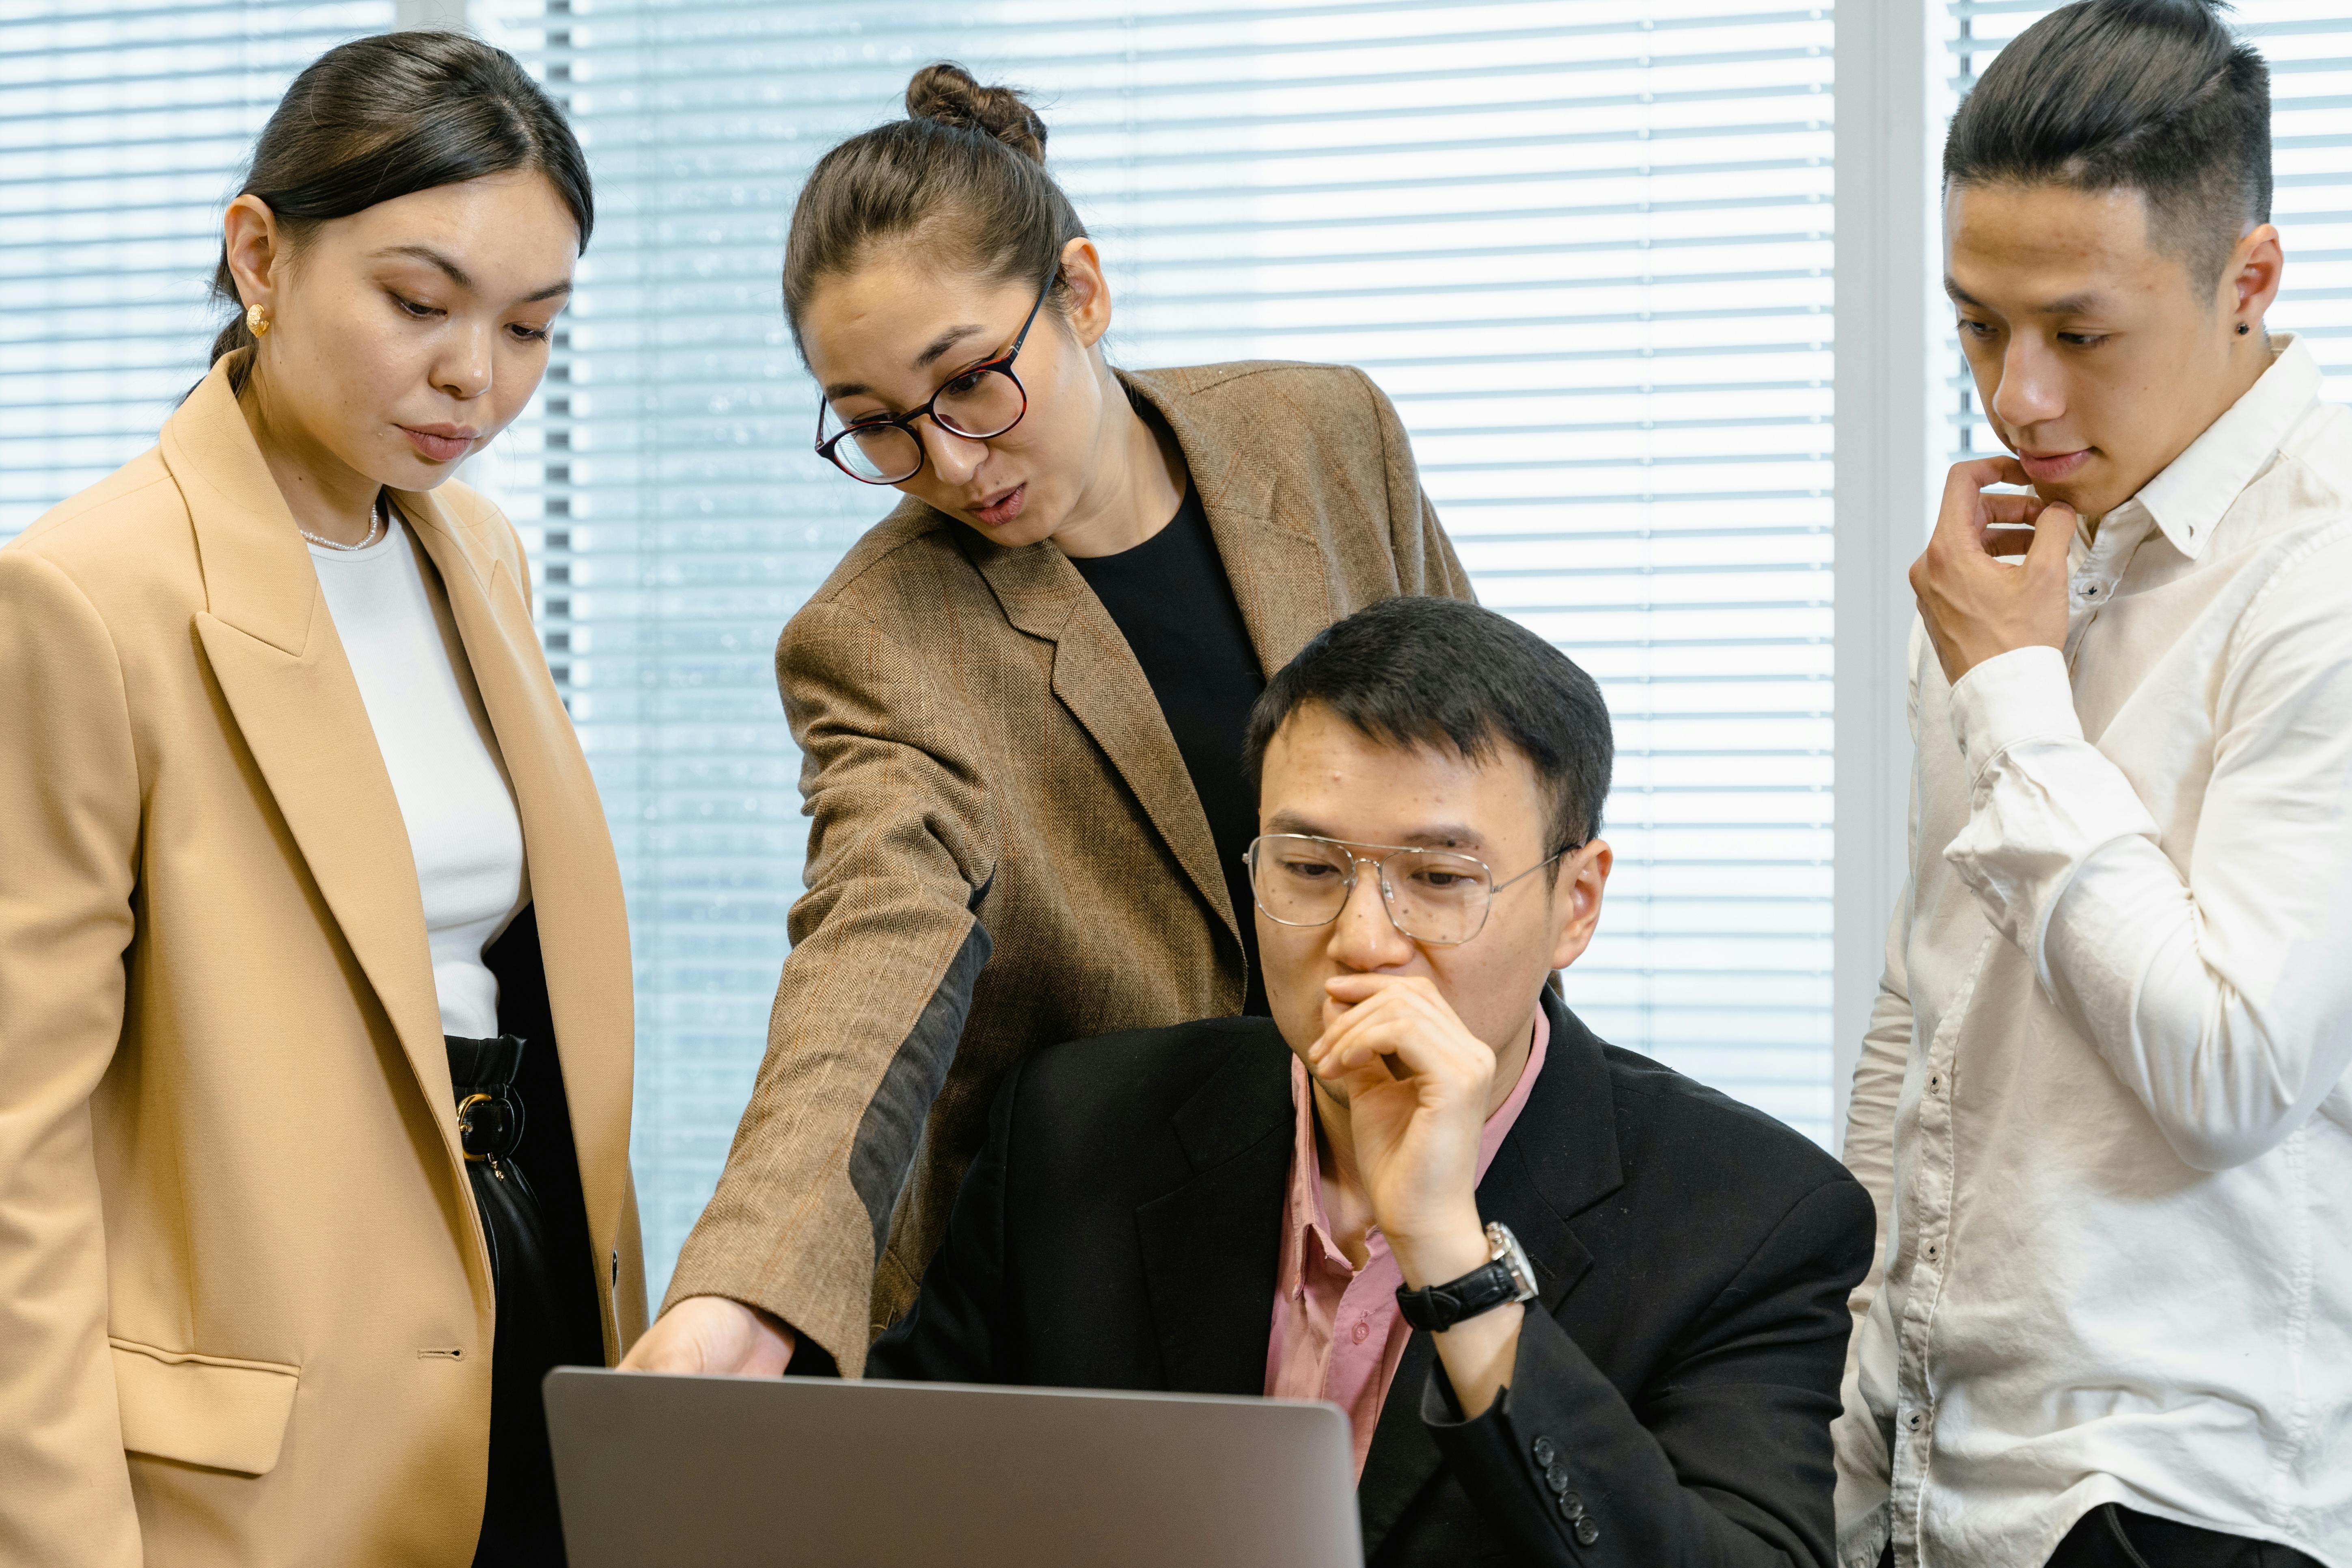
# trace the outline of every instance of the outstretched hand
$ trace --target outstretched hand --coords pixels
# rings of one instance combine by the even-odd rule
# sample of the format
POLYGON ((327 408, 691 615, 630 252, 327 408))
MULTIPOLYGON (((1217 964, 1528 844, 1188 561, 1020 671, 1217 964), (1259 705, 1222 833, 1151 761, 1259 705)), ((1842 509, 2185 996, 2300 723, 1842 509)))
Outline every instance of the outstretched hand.
POLYGON ((1971 668, 2000 654, 2029 646, 2063 647, 2068 623, 2068 556, 2078 517, 2072 506, 2027 494, 1984 492, 1989 484, 2026 484, 2026 470, 2014 458, 2002 457, 1958 464, 1950 470, 1934 534, 1908 574, 1927 630, 1947 680, 1956 684, 1971 668), (2031 524, 2031 535, 2015 525, 2031 524))
POLYGON ((620 1363, 622 1370, 688 1374, 782 1375, 797 1344, 793 1332, 772 1316, 723 1296, 696 1296, 678 1301, 647 1328, 620 1363))

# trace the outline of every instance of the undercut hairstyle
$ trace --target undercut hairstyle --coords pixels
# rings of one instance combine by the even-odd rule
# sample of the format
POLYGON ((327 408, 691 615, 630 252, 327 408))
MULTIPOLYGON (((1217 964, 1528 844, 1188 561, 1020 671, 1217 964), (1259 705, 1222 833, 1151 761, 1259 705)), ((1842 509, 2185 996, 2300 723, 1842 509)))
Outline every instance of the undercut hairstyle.
MULTIPOLYGON (((258 136, 240 194, 256 195, 268 205, 288 246, 297 247, 320 225, 416 192, 526 169, 545 175, 575 222, 578 248, 585 250, 593 223, 592 184, 584 156, 560 108, 510 55, 477 38, 450 31, 399 31, 356 39, 327 51, 295 78, 258 136)), ((210 290, 215 302, 236 310, 214 341, 212 360, 253 343, 224 245, 210 290)))
POLYGON ((872 128, 836 145, 819 160, 797 200, 786 243, 782 283, 785 310, 797 349, 810 297, 827 280, 853 273, 886 249, 950 270, 1037 290, 1053 276, 1046 309, 1059 316, 1066 310, 1066 286, 1058 276, 1063 247, 1087 232, 1066 195, 1045 168, 1046 125, 1021 92, 1009 88, 982 86, 961 66, 943 61, 916 71, 905 93, 906 118, 872 128))
POLYGON ((2234 37, 2212 0, 2077 0, 2037 22, 2003 47, 1951 121, 1942 163, 1946 185, 2057 184, 2091 194, 2130 188, 2145 195, 2152 245, 2182 261, 2193 283, 2217 288, 2237 242, 2251 227, 2269 221, 2273 190, 2269 73, 2261 54, 2234 37))
POLYGON ((1529 762, 1550 805, 1547 833, 1550 850, 1580 847, 1598 834, 1613 764, 1613 736, 1609 712, 1595 681, 1560 650, 1530 630, 1491 610, 1451 598, 1409 596, 1382 601, 1326 628, 1275 675, 1251 712, 1244 758, 1249 777, 1259 778, 1266 751, 1286 720, 1309 704, 1324 707, 1374 742, 1403 749, 1437 749, 1484 764, 1509 747, 1529 762))

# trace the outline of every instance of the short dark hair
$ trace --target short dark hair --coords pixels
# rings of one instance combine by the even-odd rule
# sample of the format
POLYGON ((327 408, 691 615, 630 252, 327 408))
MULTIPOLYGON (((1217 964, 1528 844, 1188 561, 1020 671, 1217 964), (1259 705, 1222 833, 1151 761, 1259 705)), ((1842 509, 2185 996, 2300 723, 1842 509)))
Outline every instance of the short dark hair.
POLYGON ((2273 189, 2269 74, 2261 54, 2237 39, 2221 17, 2218 0, 2079 0, 2043 17, 2004 47, 1952 120, 1942 160, 1946 184, 2054 184, 2086 192, 2135 188, 2147 199, 2151 241, 2183 260, 2192 279, 2218 285, 2234 246, 2250 226, 2269 221, 2273 189))
MULTIPOLYGON (((584 156, 561 109, 510 55, 470 35, 413 29, 362 37, 328 50, 295 78, 258 136, 240 194, 257 195, 268 205, 289 243, 297 246, 317 226, 419 191, 520 170, 536 171, 549 180, 576 225, 578 247, 584 250, 593 225, 592 184, 584 156)), ((224 246, 210 290, 216 302, 239 310, 219 330, 211 359, 253 343, 224 246)))
POLYGON ((1528 758, 1550 800, 1551 848, 1580 847, 1597 835, 1613 763, 1613 732, 1605 703, 1594 680, 1556 647, 1516 622, 1473 604, 1447 598, 1409 596, 1382 601, 1326 628, 1275 675, 1250 714, 1244 762, 1251 778, 1259 777, 1266 750, 1285 721, 1303 706, 1320 704, 1376 742, 1405 748, 1437 748, 1483 763, 1507 745, 1528 758))

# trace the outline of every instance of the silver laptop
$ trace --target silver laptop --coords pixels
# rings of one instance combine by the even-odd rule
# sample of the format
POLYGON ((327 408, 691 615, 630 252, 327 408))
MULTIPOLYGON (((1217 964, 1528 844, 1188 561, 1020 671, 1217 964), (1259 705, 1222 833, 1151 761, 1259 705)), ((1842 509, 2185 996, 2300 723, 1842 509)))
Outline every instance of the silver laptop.
POLYGON ((543 1388, 571 1568, 670 1568, 674 1565, 792 1564, 888 1568, 1361 1568, 1349 1426, 1332 1405, 1223 1397, 807 1379, 694 1378, 560 1367, 543 1388))

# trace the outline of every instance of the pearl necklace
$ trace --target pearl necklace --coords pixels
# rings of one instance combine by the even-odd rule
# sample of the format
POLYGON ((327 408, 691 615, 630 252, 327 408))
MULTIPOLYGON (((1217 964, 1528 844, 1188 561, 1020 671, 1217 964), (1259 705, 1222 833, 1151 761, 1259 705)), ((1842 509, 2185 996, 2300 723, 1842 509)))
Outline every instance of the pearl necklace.
POLYGON ((363 540, 354 544, 347 544, 321 537, 298 525, 298 531, 313 545, 341 552, 352 552, 365 550, 377 542, 389 525, 389 504, 384 493, 380 490, 372 518, 370 531, 363 540))

